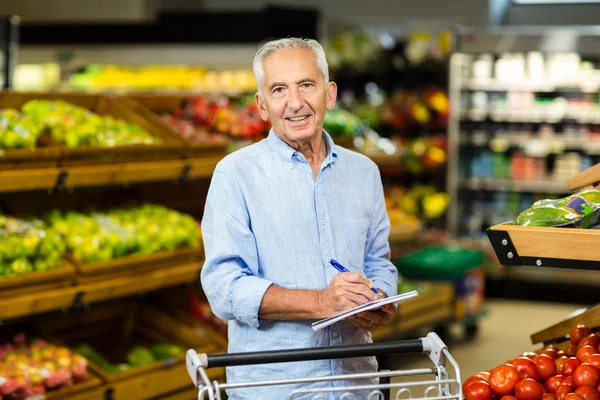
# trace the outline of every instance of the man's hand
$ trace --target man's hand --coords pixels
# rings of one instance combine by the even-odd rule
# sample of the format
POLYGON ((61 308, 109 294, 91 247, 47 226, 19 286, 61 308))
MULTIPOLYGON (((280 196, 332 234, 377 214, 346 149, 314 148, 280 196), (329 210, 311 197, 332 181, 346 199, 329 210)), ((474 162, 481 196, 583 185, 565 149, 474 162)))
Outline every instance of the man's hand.
POLYGON ((373 332, 379 329, 392 318, 396 310, 393 304, 387 304, 375 311, 366 311, 346 318, 345 320, 351 323, 357 327, 368 331, 373 332))
POLYGON ((338 273, 327 288, 319 292, 317 301, 319 312, 324 319, 331 316, 348 310, 360 305, 379 299, 380 297, 371 291, 373 284, 369 279, 357 273, 351 272, 338 273))

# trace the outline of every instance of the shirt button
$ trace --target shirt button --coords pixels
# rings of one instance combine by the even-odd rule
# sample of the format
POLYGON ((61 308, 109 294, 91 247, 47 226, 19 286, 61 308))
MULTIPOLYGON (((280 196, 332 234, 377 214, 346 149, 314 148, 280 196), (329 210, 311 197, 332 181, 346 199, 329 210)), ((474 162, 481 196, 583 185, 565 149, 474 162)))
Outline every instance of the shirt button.
POLYGON ((294 168, 293 163, 290 163, 289 165, 289 169, 292 170, 294 168))
POLYGON ((302 156, 300 155, 298 155, 297 158, 298 161, 302 161, 302 156))
POLYGON ((324 220, 320 220, 320 224, 323 225, 325 225, 325 221, 324 220))
POLYGON ((333 332, 333 337, 336 338, 338 337, 338 333, 337 332, 333 332))

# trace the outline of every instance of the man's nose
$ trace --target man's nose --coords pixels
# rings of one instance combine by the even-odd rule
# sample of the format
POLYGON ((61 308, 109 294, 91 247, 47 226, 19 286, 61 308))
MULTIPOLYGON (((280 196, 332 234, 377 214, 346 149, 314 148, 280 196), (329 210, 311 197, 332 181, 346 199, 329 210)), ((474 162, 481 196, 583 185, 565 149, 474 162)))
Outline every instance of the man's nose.
POLYGON ((295 111, 299 110, 303 107, 304 103, 304 99, 302 95, 299 90, 296 88, 289 91, 289 95, 287 103, 288 108, 289 108, 295 111))

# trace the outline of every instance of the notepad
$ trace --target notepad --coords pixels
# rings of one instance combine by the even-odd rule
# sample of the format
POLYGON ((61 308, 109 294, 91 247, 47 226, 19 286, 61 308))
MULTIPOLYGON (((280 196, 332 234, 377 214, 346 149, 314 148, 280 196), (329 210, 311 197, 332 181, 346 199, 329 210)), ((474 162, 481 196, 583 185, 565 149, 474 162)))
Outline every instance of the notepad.
POLYGON ((401 294, 373 301, 359 306, 339 314, 312 323, 313 330, 318 331, 324 328, 348 317, 362 312, 377 309, 387 304, 396 303, 419 295, 417 291, 412 291, 401 294))

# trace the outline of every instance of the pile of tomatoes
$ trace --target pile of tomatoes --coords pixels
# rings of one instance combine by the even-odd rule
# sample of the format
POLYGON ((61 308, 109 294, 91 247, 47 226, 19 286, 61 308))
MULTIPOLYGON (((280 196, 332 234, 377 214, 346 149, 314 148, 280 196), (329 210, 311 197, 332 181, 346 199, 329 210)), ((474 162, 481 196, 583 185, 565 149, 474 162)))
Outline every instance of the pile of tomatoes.
POLYGON ((594 334, 591 329, 582 325, 577 325, 570 333, 570 345, 563 350, 559 350, 556 346, 550 345, 536 352, 528 352, 493 369, 479 373, 467 379, 463 384, 463 392, 466 400, 600 400, 600 332, 594 334))

